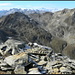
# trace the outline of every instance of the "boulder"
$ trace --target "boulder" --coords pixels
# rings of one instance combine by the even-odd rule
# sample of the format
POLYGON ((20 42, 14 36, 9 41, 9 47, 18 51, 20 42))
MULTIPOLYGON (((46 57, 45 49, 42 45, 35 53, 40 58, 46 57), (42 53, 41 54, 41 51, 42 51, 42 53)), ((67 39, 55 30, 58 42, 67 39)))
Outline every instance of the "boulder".
POLYGON ((15 54, 21 52, 19 51, 23 52, 22 48, 20 51, 20 47, 22 47, 22 45, 24 49, 23 43, 24 44, 25 43, 18 40, 15 40, 11 38, 7 40, 2 44, 0 46, 0 53, 3 55, 5 55, 9 53, 11 55, 15 54))
POLYGON ((13 67, 15 67, 17 65, 23 65, 25 66, 31 63, 29 63, 29 59, 28 54, 25 54, 25 52, 21 52, 23 53, 20 53, 6 57, 4 60, 4 62, 5 62, 9 65, 13 67))

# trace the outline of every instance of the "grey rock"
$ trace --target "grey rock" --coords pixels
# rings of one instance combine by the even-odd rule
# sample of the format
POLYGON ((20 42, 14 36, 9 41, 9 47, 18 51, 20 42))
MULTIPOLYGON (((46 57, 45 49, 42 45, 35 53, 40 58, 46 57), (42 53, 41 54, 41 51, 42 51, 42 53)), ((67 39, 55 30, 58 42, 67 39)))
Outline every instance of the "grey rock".
POLYGON ((30 69, 28 74, 43 74, 37 69, 39 68, 32 68, 30 69))
POLYGON ((27 74, 26 70, 25 72, 25 67, 20 65, 17 65, 14 70, 14 73, 17 74, 27 74))
POLYGON ((71 69, 69 69, 65 67, 60 67, 60 72, 65 73, 65 72, 68 73, 72 73, 71 69))
MULTIPOLYGON (((18 50, 20 50, 19 47, 19 45, 23 45, 21 44, 25 43, 18 40, 15 40, 11 38, 9 39, 4 43, 0 45, 0 53, 3 55, 5 55, 10 52, 11 55, 21 52, 18 50)), ((22 50, 21 51, 22 53, 22 50)))
POLYGON ((57 68, 53 68, 53 72, 56 73, 58 73, 59 69, 57 68))
POLYGON ((1 64, 0 62, 0 67, 3 66, 7 65, 7 63, 3 62, 1 64))
POLYGON ((56 64, 52 65, 53 68, 58 68, 62 66, 64 64, 61 63, 56 64))
POLYGON ((15 66, 20 64, 20 65, 24 64, 25 66, 29 64, 30 64, 29 61, 28 54, 25 54, 25 52, 21 52, 23 53, 20 53, 6 57, 4 60, 4 62, 5 62, 9 65, 13 67, 15 67, 15 66))
POLYGON ((15 69, 11 67, 1 66, 1 69, 6 71, 7 70, 11 70, 15 69))
POLYGON ((36 64, 44 66, 48 63, 47 62, 43 60, 39 62, 36 64))

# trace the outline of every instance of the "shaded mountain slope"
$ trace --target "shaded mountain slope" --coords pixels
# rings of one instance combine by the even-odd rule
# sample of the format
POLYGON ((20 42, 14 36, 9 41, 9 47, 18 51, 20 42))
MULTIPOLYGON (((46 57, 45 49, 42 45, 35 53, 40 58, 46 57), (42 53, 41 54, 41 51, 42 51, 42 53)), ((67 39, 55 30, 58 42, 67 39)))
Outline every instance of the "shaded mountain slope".
POLYGON ((4 30, 7 29, 7 30, 10 29, 11 31, 11 29, 16 31, 14 35, 18 35, 18 38, 26 42, 36 42, 40 44, 42 44, 50 46, 50 42, 52 37, 53 36, 42 28, 40 27, 39 23, 30 18, 26 15, 25 15, 22 13, 17 12, 13 14, 11 14, 9 15, 1 18, 0 21, 0 28, 4 30))

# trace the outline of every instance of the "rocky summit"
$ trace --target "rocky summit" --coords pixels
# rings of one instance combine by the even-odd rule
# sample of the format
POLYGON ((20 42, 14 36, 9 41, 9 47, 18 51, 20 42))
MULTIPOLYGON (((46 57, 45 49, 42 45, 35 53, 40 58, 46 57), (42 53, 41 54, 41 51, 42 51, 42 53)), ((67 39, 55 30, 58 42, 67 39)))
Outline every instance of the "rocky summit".
POLYGON ((60 53, 55 53, 53 49, 51 47, 45 46, 35 43, 30 43, 32 42, 26 43, 25 43, 19 40, 14 40, 16 39, 9 38, 9 39, 5 41, 5 42, 0 45, 0 74, 75 74, 75 60, 68 58, 70 57, 65 56, 60 53))

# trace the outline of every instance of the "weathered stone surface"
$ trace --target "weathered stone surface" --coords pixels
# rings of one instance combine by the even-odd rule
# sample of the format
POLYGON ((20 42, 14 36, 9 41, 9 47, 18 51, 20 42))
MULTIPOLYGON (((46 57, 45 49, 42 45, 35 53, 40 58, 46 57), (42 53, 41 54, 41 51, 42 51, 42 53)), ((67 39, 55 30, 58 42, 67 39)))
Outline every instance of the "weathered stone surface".
POLYGON ((53 72, 56 73, 58 73, 59 69, 57 68, 53 68, 53 72))
POLYGON ((41 61, 36 64, 44 66, 48 63, 47 62, 42 60, 43 61, 41 61))
POLYGON ((3 71, 6 70, 4 71, 9 70, 13 70, 15 68, 9 67, 4 67, 2 66, 1 68, 3 71))
POLYGON ((38 68, 30 68, 29 71, 36 70, 38 71, 38 68))
POLYGON ((3 62, 1 62, 0 65, 0 67, 3 66, 7 65, 7 63, 3 62))
POLYGON ((9 56, 4 59, 4 63, 5 62, 9 65, 14 67, 15 66, 19 64, 23 64, 27 65, 29 61, 28 55, 26 54, 24 53, 26 52, 21 52, 23 53, 14 54, 16 55, 9 56))
POLYGON ((55 64, 51 66, 54 68, 58 68, 62 66, 62 63, 58 63, 60 64, 55 64))
POLYGON ((42 74, 40 72, 33 70, 35 71, 31 71, 27 74, 42 74))
POLYGON ((43 73, 39 72, 38 68, 32 68, 28 71, 31 71, 27 74, 41 74, 43 73))
POLYGON ((0 52, 2 55, 6 55, 8 53, 12 54, 10 55, 15 54, 20 52, 20 51, 18 46, 23 44, 25 42, 18 41, 20 40, 15 40, 11 38, 9 39, 5 42, 5 43, 0 45, 0 52), (16 49, 16 50, 15 51, 15 49, 16 49))
POLYGON ((69 69, 65 67, 60 67, 60 72, 65 73, 65 72, 68 73, 72 73, 71 69, 69 69))
POLYGON ((20 65, 17 65, 14 71, 15 74, 27 74, 25 70, 25 67, 20 65))

